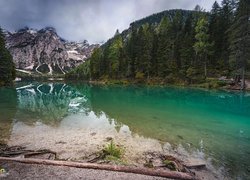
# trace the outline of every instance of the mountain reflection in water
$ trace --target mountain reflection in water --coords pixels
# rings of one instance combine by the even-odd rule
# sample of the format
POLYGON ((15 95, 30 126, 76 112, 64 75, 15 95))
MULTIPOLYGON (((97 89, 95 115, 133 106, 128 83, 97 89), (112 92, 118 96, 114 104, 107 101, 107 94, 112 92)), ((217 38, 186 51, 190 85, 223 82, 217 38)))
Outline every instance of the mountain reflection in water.
MULTIPOLYGON (((181 144, 189 152, 199 152, 204 153, 206 158, 211 158, 214 164, 218 167, 224 167, 233 177, 242 177, 243 179, 249 175, 250 163, 249 148, 250 150, 250 97, 249 93, 218 91, 168 87, 163 88, 159 87, 115 86, 99 86, 84 84, 38 83, 35 83, 17 87, 16 91, 4 88, 0 88, 0 121, 1 133, 0 140, 7 141, 10 137, 12 133, 22 134, 20 127, 25 128, 20 124, 13 129, 13 124, 23 123, 28 126, 32 126, 36 127, 37 123, 62 130, 64 134, 71 132, 82 133, 87 130, 90 135, 95 131, 104 134, 97 137, 105 138, 105 133, 110 132, 114 129, 119 133, 127 133, 125 137, 129 135, 138 135, 141 137, 153 139, 158 141, 162 144, 169 142, 173 147, 177 147, 181 144)), ((76 136, 67 137, 73 141, 76 136)))

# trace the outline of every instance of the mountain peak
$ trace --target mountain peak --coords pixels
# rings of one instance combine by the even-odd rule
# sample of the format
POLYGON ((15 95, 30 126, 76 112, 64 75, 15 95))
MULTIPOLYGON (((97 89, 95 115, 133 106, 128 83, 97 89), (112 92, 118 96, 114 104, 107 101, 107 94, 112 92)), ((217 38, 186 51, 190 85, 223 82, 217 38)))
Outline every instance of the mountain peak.
POLYGON ((74 67, 85 61, 86 58, 90 57, 92 51, 97 45, 90 45, 86 40, 75 42, 64 40, 56 34, 56 29, 52 27, 46 27, 39 30, 34 29, 27 27, 25 27, 13 33, 5 33, 6 42, 6 46, 9 50, 12 55, 17 69, 21 70, 37 72, 38 73, 46 73, 50 74, 57 73, 65 73, 74 67))
POLYGON ((53 27, 46 27, 41 29, 37 32, 43 33, 46 32, 51 32, 56 33, 56 29, 53 27))

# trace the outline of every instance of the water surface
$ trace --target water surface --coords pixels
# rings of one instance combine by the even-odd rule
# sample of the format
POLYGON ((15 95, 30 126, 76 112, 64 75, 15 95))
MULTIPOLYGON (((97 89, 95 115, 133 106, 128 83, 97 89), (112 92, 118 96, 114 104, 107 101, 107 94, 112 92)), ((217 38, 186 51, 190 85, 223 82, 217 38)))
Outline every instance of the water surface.
MULTIPOLYGON (((28 142, 28 139, 42 141, 46 144, 46 134, 52 135, 48 133, 54 131, 53 137, 56 143, 68 140, 79 144, 76 140, 82 137, 80 134, 86 132, 97 139, 104 138, 111 132, 116 131, 118 136, 123 136, 126 143, 126 138, 131 137, 141 137, 159 142, 163 147, 168 141, 174 149, 181 145, 188 153, 198 152, 206 158, 211 160, 216 169, 222 168, 224 173, 232 178, 245 179, 249 176, 250 172, 250 93, 192 89, 190 88, 161 87, 113 86, 98 86, 83 84, 37 83, 25 83, 17 85, 16 89, 0 88, 0 141, 5 143, 14 144, 12 142, 32 144, 32 141, 28 142), (59 139, 64 136, 66 139, 59 139), (99 136, 95 136, 96 132, 99 136)), ((86 141, 85 145, 92 142, 86 141)))

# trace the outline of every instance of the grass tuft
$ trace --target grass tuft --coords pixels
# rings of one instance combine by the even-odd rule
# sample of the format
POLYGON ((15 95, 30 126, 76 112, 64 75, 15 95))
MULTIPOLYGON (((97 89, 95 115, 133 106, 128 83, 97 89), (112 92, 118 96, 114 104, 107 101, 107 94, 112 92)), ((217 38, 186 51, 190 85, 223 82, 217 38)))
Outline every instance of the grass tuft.
POLYGON ((108 145, 104 147, 103 152, 103 153, 105 157, 105 158, 112 159, 120 159, 122 157, 123 153, 124 153, 122 148, 116 145, 113 141, 113 139, 108 145))

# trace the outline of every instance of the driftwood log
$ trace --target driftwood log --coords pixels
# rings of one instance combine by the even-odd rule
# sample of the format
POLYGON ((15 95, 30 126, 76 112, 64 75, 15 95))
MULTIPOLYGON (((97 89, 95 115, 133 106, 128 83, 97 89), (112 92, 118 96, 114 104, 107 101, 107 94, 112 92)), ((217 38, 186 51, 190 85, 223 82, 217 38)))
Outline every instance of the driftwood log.
POLYGON ((57 153, 50 150, 45 149, 37 150, 28 150, 24 147, 20 146, 15 146, 9 147, 8 145, 4 144, 0 144, 0 157, 5 157, 14 158, 18 157, 19 158, 34 158, 36 157, 40 159, 55 159, 57 155, 57 153), (47 157, 41 157, 44 156, 47 155, 47 157))
POLYGON ((21 163, 32 164, 49 165, 60 166, 64 166, 80 168, 96 169, 101 170, 115 171, 129 173, 141 174, 143 175, 156 176, 174 179, 188 180, 192 180, 196 179, 194 175, 192 174, 180 172, 172 171, 168 171, 160 169, 152 169, 140 167, 121 166, 113 165, 107 165, 92 163, 82 163, 78 162, 62 161, 47 160, 28 158, 12 158, 0 157, 0 162, 3 161, 17 162, 21 163))

